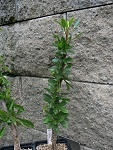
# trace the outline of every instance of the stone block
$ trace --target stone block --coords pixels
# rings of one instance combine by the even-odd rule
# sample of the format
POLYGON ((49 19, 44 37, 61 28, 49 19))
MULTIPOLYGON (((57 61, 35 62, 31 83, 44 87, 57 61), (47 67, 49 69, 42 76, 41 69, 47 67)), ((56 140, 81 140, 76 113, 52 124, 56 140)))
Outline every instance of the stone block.
POLYGON ((3 1, 5 0, 0 0, 0 25, 4 24, 11 23, 17 20, 16 15, 16 7, 15 0, 7 0, 3 1))
POLYGON ((60 20, 58 19, 62 17, 62 15, 57 15, 55 16, 47 17, 39 19, 36 19, 19 23, 17 23, 13 25, 7 26, 3 29, 1 35, 2 33, 1 44, 3 40, 4 41, 2 47, 3 47, 4 55, 6 62, 10 67, 13 75, 17 75, 36 76, 48 76, 48 69, 51 65, 51 60, 53 56, 54 50, 53 45, 52 47, 53 39, 53 33, 57 32, 60 30, 57 23, 55 23, 55 20, 60 20))
POLYGON ((34 1, 26 0, 18 0, 18 20, 23 20, 35 18, 40 17, 56 14, 64 12, 66 12, 79 9, 91 7, 96 6, 102 5, 109 4, 113 2, 113 0, 86 0, 88 1, 84 0, 62 0, 58 1, 52 0, 37 0, 39 1, 35 0, 34 1))
POLYGON ((112 123, 113 125, 113 86, 108 85, 104 85, 75 82, 73 80, 72 85, 73 87, 69 95, 71 99, 71 100, 68 106, 70 117, 69 115, 68 129, 62 132, 62 136, 64 135, 72 140, 77 141, 82 144, 92 148, 92 149, 101 150, 112 150, 113 148, 112 140, 113 138, 113 131, 112 133, 113 128, 112 123))
POLYGON ((5 43, 7 37, 6 34, 7 27, 0 27, 1 28, 0 33, 0 55, 3 55, 4 51, 5 43))
POLYGON ((28 0, 18 0, 18 20, 24 20, 34 18, 46 16, 55 14, 62 13, 66 11, 75 9, 79 8, 78 3, 78 1, 76 0, 62 0, 58 1, 54 0, 32 0, 34 1, 28 0))
POLYGON ((107 4, 112 4, 113 2, 113 0, 86 0, 88 1, 84 0, 78 0, 79 8, 81 9, 82 8, 86 8, 91 7, 98 6, 101 5, 99 6, 107 4))
POLYGON ((93 82, 104 83, 113 84, 113 41, 112 43, 113 35, 113 5, 109 6, 107 6, 82 10, 68 13, 68 18, 72 17, 76 17, 74 18, 77 19, 81 20, 81 21, 78 28, 75 32, 75 33, 79 32, 83 32, 82 33, 81 37, 73 42, 75 54, 73 55, 74 61, 74 65, 72 71, 73 76, 72 78, 79 81, 84 81, 93 82))

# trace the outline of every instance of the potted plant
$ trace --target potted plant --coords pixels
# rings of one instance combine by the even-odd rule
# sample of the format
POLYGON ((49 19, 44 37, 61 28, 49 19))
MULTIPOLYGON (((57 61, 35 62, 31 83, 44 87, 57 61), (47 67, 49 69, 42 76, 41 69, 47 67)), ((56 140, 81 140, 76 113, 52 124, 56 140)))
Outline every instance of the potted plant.
POLYGON ((34 127, 33 123, 26 119, 21 118, 20 115, 23 111, 24 113, 24 108, 19 104, 17 104, 13 98, 12 98, 10 89, 10 85, 8 80, 5 76, 7 72, 10 72, 10 70, 4 63, 3 58, 4 57, 0 56, 0 100, 1 104, 0 115, 0 123, 1 127, 0 132, 0 137, 2 137, 3 136, 7 125, 11 128, 14 141, 14 150, 19 150, 21 149, 20 144, 19 135, 18 137, 17 127, 20 125, 27 127, 31 127, 32 128, 34 127))
MULTIPOLYGON (((70 29, 75 28, 78 26, 79 22, 78 20, 75 24, 74 22, 74 18, 72 18, 69 20, 68 21, 63 18, 62 17, 60 21, 55 21, 58 23, 62 30, 63 35, 54 34, 55 41, 53 44, 53 45, 56 49, 54 57, 52 60, 53 65, 49 70, 51 76, 48 80, 48 86, 49 87, 45 88, 46 93, 45 91, 44 96, 44 100, 46 103, 43 109, 44 111, 45 117, 44 115, 43 123, 47 125, 49 129, 52 129, 52 141, 51 139, 52 145, 52 150, 57 150, 57 143, 56 145, 58 130, 59 132, 59 127, 60 125, 64 127, 65 128, 67 128, 68 114, 69 116, 68 111, 66 107, 70 100, 67 96, 66 98, 66 94, 62 93, 62 83, 66 85, 67 89, 67 92, 72 87, 70 81, 70 70, 73 64, 73 59, 71 56, 71 54, 73 54, 71 42, 73 38, 70 33, 70 29)), ((79 34, 74 37, 74 38, 79 36, 81 34, 79 34)))

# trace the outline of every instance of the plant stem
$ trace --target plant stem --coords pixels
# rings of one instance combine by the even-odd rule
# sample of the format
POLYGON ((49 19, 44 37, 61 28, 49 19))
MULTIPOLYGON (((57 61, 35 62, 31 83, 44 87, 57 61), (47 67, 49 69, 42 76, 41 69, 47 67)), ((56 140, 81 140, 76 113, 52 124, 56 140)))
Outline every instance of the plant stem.
POLYGON ((20 144, 19 135, 18 137, 17 129, 16 125, 15 125, 12 123, 11 127, 14 141, 14 150, 20 150, 21 149, 20 144))
POLYGON ((68 41, 68 28, 65 32, 65 37, 67 43, 68 41))
POLYGON ((52 149, 55 150, 56 150, 56 143, 57 137, 53 129, 52 130, 52 149))
MULTIPOLYGON (((52 130, 52 149, 55 150, 56 150, 56 146, 57 136, 53 129, 52 130)), ((58 90, 59 88, 59 86, 61 90, 61 86, 62 84, 63 78, 62 78, 58 81, 58 89, 57 89, 58 91, 56 98, 59 94, 60 92, 60 90, 58 90)), ((65 39, 68 44, 68 28, 65 32, 65 39)), ((63 73, 65 66, 64 61, 61 66, 61 67, 60 71, 61 69, 63 73)), ((65 54, 63 54, 62 58, 63 56, 63 59, 65 59, 67 55, 65 54)))

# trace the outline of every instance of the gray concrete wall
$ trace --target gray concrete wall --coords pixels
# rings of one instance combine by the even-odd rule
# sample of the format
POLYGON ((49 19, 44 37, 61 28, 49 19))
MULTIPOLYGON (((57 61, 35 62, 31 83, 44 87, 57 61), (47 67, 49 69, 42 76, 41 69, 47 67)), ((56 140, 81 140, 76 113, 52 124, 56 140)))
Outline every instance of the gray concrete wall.
MULTIPOLYGON (((12 71, 12 77, 8 77, 11 83, 12 94, 18 102, 22 103, 26 110, 25 117, 33 121, 35 125, 35 129, 26 129, 22 127, 19 127, 19 131, 21 142, 28 142, 38 140, 46 139, 46 126, 42 122, 43 93, 44 89, 47 85, 47 80, 49 76, 48 69, 51 64, 51 60, 54 53, 54 49, 52 45, 53 38, 52 34, 61 30, 53 20, 63 17, 68 17, 66 18, 74 17, 81 20, 81 23, 77 31, 82 31, 83 33, 80 39, 73 42, 75 54, 73 56, 74 60, 74 64, 71 77, 73 86, 69 95, 71 99, 71 101, 68 107, 70 113, 68 129, 61 129, 60 135, 81 143, 96 150, 113 150, 113 73, 113 4, 113 0, 87 0, 87 2, 84 0, 61 0, 57 2, 54 0, 15 0, 0 0, 0 23, 2 30, 0 33, 0 53, 4 55, 6 63, 9 65, 12 71)), ((10 135, 10 129, 1 140, 0 145, 10 145, 13 143, 10 135)))

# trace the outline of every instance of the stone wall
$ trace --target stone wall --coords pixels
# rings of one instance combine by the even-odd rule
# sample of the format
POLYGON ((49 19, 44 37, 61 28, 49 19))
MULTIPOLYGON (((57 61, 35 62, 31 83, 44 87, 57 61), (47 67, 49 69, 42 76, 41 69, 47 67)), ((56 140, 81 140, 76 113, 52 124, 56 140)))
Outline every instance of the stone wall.
MULTIPOLYGON (((46 139, 46 126, 42 124, 43 90, 47 85, 47 80, 49 76, 48 72, 48 68, 51 64, 54 49, 52 45, 53 38, 52 34, 61 30, 54 21, 55 20, 63 17, 67 18, 74 17, 81 20, 81 23, 77 30, 83 32, 83 33, 80 39, 73 42, 75 54, 73 55, 74 59, 74 64, 71 76, 73 87, 69 95, 72 100, 68 106, 70 114, 69 121, 69 126, 67 130, 61 129, 60 135, 81 143, 96 150, 113 150, 113 73, 113 4, 113 0, 86 0, 61 0, 57 2, 53 0, 0 0, 0 23, 2 30, 0 33, 0 54, 4 55, 6 63, 11 67, 12 74, 9 78, 13 95, 17 101, 22 103, 26 110, 25 117, 33 121, 35 125, 35 129, 26 129, 19 126, 19 130, 21 142, 28 142, 38 140, 46 139)), ((0 145, 11 145, 13 142, 10 135, 10 129, 0 141, 0 145)))

